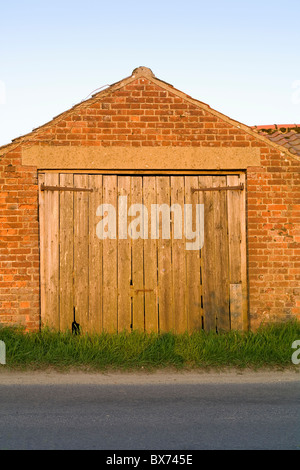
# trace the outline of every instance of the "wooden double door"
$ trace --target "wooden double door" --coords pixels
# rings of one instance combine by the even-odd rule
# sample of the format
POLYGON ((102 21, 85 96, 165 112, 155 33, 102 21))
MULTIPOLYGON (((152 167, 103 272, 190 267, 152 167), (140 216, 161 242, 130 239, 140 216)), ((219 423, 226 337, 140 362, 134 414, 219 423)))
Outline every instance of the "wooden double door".
POLYGON ((179 333, 186 331, 243 329, 247 328, 247 305, 245 215, 245 174, 217 175, 129 175, 46 172, 39 174, 41 311, 42 325, 62 331, 71 329, 74 319, 84 333, 118 332, 136 330, 160 332, 172 331, 179 333))

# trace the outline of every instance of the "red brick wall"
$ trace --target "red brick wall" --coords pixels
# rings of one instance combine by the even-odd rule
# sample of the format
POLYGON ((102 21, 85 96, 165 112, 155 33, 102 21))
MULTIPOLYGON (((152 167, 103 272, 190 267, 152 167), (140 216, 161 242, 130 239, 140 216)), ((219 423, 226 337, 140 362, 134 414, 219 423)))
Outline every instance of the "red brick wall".
POLYGON ((20 149, 7 154, 4 158, 0 158, 0 185, 1 189, 0 196, 0 323, 25 325, 30 329, 35 329, 39 327, 39 258, 38 235, 38 207, 37 174, 34 168, 22 167, 20 149))
POLYGON ((282 156, 274 149, 262 148, 262 160, 263 168, 249 168, 247 173, 248 185, 247 201, 248 205, 248 265, 251 323, 252 327, 258 326, 262 321, 280 321, 297 317, 300 320, 300 162, 282 156))
MULTIPOLYGON (((144 78, 140 78, 112 94, 104 93, 70 112, 62 115, 58 120, 26 137, 22 145, 29 146, 42 141, 60 146, 182 146, 239 147, 257 147, 261 149, 262 167, 250 168, 247 173, 249 296, 251 326, 256 327, 263 321, 278 321, 300 316, 300 233, 299 229, 300 215, 299 163, 292 158, 281 156, 277 150, 209 112, 144 78)), ((37 174, 35 168, 21 167, 21 146, 4 149, 0 154, 9 151, 0 160, 0 323, 21 323, 29 329, 39 328, 39 260, 37 174)))

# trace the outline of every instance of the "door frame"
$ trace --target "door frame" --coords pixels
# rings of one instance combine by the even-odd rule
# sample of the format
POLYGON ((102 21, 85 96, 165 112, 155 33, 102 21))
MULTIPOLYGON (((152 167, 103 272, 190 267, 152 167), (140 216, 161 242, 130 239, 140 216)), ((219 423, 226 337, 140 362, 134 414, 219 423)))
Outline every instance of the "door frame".
MULTIPOLYGON (((205 175, 209 176, 216 175, 243 175, 245 187, 241 198, 242 204, 241 224, 242 236, 241 250, 242 256, 242 317, 237 325, 237 329, 248 330, 249 326, 249 319, 248 314, 249 310, 248 275, 248 265, 247 260, 248 256, 247 237, 247 209, 246 211, 247 176, 246 171, 234 171, 230 170, 214 171, 206 171, 202 170, 198 171, 192 170, 175 171, 169 170, 137 170, 111 170, 113 171, 105 170, 55 170, 38 170, 39 188, 39 240, 40 254, 40 302, 41 322, 43 322, 42 313, 45 309, 43 297, 45 286, 43 282, 42 270, 45 269, 43 262, 41 253, 44 248, 44 240, 42 235, 43 229, 43 218, 42 213, 44 205, 44 200, 41 196, 41 175, 46 173, 55 174, 67 174, 67 173, 84 175, 88 174, 109 175, 148 176, 200 176, 205 175)), ((235 285, 232 289, 237 291, 239 287, 235 285)))

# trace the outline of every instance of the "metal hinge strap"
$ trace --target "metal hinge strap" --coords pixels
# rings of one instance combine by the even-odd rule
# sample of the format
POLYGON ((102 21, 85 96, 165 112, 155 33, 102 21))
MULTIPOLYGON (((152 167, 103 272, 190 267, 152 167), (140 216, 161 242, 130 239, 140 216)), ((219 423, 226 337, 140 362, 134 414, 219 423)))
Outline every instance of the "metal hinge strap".
POLYGON ((56 186, 46 186, 43 184, 41 184, 41 191, 65 191, 84 192, 93 192, 93 189, 85 188, 66 187, 56 186))
POLYGON ((203 188, 192 188, 192 192, 205 191, 216 191, 233 190, 243 190, 244 188, 244 184, 241 184, 237 186, 215 187, 203 188))

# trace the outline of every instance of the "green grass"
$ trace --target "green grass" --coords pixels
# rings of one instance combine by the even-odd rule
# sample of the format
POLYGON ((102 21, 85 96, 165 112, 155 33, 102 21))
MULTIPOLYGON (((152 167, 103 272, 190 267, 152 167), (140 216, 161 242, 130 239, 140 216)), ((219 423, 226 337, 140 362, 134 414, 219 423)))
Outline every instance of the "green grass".
POLYGON ((103 334, 96 336, 74 336, 70 333, 60 333, 49 331, 26 333, 20 329, 12 328, 0 328, 0 339, 6 343, 6 366, 0 366, 3 369, 23 369, 32 370, 48 368, 63 370, 74 369, 95 370, 139 370, 143 369, 152 370, 168 367, 179 369, 208 368, 259 368, 263 367, 300 369, 291 363, 291 356, 294 351, 291 347, 293 341, 300 339, 300 322, 270 325, 262 327, 255 332, 247 332, 243 333, 234 331, 222 334, 199 332, 191 334, 176 335, 169 333, 165 334, 123 333, 117 335, 103 334))

